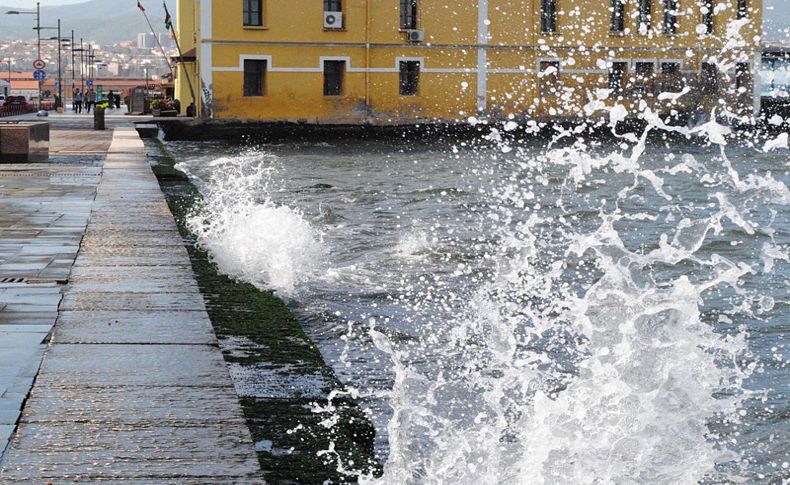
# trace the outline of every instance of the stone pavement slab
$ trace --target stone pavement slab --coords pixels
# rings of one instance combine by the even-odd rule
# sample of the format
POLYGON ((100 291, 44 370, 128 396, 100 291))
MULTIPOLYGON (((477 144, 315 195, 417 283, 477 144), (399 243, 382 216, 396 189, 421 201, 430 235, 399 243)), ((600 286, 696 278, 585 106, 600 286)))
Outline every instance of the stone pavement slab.
POLYGON ((152 311, 145 311, 137 310, 113 311, 64 311, 60 313, 57 332, 52 339, 58 343, 133 343, 166 344, 177 340, 184 344, 201 344, 212 345, 216 344, 216 339, 205 311, 197 311, 181 312, 168 310, 152 311))
MULTIPOLYGON (((116 129, 96 192, 94 209, 62 300, 57 325, 0 472, 0 483, 29 482, 107 481, 121 483, 263 483, 253 443, 191 269, 190 261, 134 129, 116 129)), ((14 408, 0 401, 0 411, 9 411, 8 419, 14 419, 14 408)), ((39 332, 30 332, 21 340, 32 346, 39 332)), ((54 220, 43 215, 35 224, 50 227, 54 220)), ((24 226, 31 234, 40 228, 24 226)), ((43 264, 39 261, 18 264, 43 264)))
POLYGON ((16 426, 23 405, 40 365, 49 334, 55 322, 62 296, 59 284, 67 281, 85 231, 101 173, 101 168, 52 163, 0 165, 0 454, 4 450, 16 426))

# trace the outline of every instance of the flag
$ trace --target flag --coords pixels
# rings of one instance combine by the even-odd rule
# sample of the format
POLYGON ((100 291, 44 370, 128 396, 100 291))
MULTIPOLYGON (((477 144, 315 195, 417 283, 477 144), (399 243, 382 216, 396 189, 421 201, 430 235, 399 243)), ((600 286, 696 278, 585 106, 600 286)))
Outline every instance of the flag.
POLYGON ((145 8, 142 5, 139 0, 137 2, 137 7, 143 12, 145 12, 145 8))
POLYGON ((164 18, 165 25, 167 29, 172 29, 172 19, 165 2, 163 0, 163 4, 165 12, 165 20, 164 18))

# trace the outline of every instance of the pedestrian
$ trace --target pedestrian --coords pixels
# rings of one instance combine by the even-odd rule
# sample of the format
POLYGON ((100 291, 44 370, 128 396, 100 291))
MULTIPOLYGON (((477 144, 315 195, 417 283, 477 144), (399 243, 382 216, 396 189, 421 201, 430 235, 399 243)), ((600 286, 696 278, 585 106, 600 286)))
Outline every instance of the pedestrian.
POLYGON ((114 107, 115 97, 115 95, 113 91, 111 90, 108 95, 107 102, 108 100, 108 108, 111 109, 114 107))
POLYGON ((82 113, 83 96, 79 89, 76 89, 74 94, 73 103, 73 108, 75 113, 80 114, 82 113))
POLYGON ((116 94, 115 97, 115 102, 116 108, 120 109, 121 105, 121 96, 120 94, 116 94))
POLYGON ((88 92, 87 92, 85 101, 86 105, 86 113, 90 113, 91 108, 95 106, 96 98, 96 92, 92 89, 94 88, 89 88, 88 92))

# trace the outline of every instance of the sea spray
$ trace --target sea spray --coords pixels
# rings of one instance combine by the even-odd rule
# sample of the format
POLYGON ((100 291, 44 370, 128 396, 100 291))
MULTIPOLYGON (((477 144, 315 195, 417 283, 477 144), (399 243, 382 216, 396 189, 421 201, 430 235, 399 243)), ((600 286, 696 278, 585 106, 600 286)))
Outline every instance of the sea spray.
MULTIPOLYGON (((261 151, 249 150, 236 156, 220 158, 212 162, 211 176, 198 180, 205 198, 190 216, 186 224, 197 237, 197 243, 208 252, 222 273, 254 284, 261 289, 272 289, 285 296, 291 296, 298 291, 300 284, 320 271, 324 254, 320 232, 312 226, 300 211, 273 202, 270 195, 277 171, 275 157, 261 151)), ((176 167, 192 175, 195 171, 186 162, 176 167)))
MULTIPOLYGON (((497 143, 458 142, 442 157, 420 151, 403 155, 402 165, 391 161, 392 152, 365 144, 354 150, 305 155, 305 147, 279 148, 278 155, 291 153, 288 166, 277 166, 292 188, 277 183, 260 191, 281 206, 301 207, 301 214, 323 214, 319 207, 333 207, 334 218, 309 217, 323 231, 323 244, 330 247, 329 277, 303 278, 297 300, 325 312, 305 323, 319 328, 322 351, 342 348, 334 366, 360 386, 355 392, 362 400, 385 397, 392 412, 373 400, 373 418, 388 430, 379 451, 388 454, 384 478, 361 477, 364 483, 716 483, 782 476, 787 456, 781 442, 786 365, 779 318, 786 314, 788 257, 786 150, 780 146, 766 154, 763 142, 749 148, 713 119, 694 127, 672 126, 644 110, 651 133, 623 133, 618 121, 612 124, 617 140, 571 135, 539 147, 533 138, 501 140, 514 149, 504 153, 497 143), (304 190, 318 181, 334 186, 331 190, 304 190), (424 190, 430 186, 454 186, 456 190, 424 190), (422 169, 407 180, 402 176, 418 165, 422 169), (436 172, 429 184, 419 177, 430 171, 436 172), (764 349, 752 350, 755 338, 764 349)), ((341 473, 355 476, 354 466, 330 449, 322 457, 337 461, 341 473)), ((515 137, 520 129, 503 130, 515 137)))
MULTIPOLYGON (((741 303, 753 298, 741 283, 760 268, 714 253, 703 257, 698 251, 726 233, 731 239, 734 228, 753 236, 758 228, 747 217, 761 204, 787 204, 787 186, 770 176, 749 176, 747 184, 729 162, 723 148, 731 131, 712 120, 694 128, 668 127, 646 110, 645 118, 651 122, 639 137, 624 135, 631 153, 591 154, 582 142, 563 149, 549 148, 542 157, 518 161, 511 179, 526 182, 492 188, 486 219, 495 222, 488 228, 495 241, 484 254, 494 265, 493 275, 475 280, 480 290, 452 317, 422 333, 420 344, 398 345, 373 329, 373 342, 392 359, 397 374, 390 399, 394 412, 389 428, 390 454, 383 478, 363 482, 439 484, 618 483, 691 484, 706 480, 743 479, 733 467, 741 458, 730 450, 738 435, 710 431, 715 420, 737 430, 744 400, 751 395, 743 386, 756 366, 743 364, 749 355, 743 326, 733 332, 719 332, 701 316, 708 300, 717 302, 720 314, 747 317, 752 312, 741 303), (649 133, 653 130, 700 136, 721 147, 720 166, 702 167, 688 154, 676 172, 705 173, 698 181, 707 209, 701 210, 668 187, 660 171, 643 163, 649 133), (541 207, 528 183, 544 180, 549 172, 565 181, 560 185, 577 195, 589 186, 608 186, 609 199, 592 200, 577 196, 576 204, 598 212, 599 226, 580 224, 576 216, 555 210, 563 205, 561 196, 541 207), (678 222, 675 230, 650 241, 651 229, 637 238, 626 229, 639 230, 638 221, 654 226, 658 220, 678 222), (715 188, 730 186, 743 195, 735 203, 715 188), (651 190, 664 205, 645 206, 643 194, 651 190), (734 292, 730 305, 717 295, 734 292), (654 273, 656 267, 679 269, 654 273)), ((417 312, 422 301, 439 298, 443 289, 418 286, 408 304, 417 312)))

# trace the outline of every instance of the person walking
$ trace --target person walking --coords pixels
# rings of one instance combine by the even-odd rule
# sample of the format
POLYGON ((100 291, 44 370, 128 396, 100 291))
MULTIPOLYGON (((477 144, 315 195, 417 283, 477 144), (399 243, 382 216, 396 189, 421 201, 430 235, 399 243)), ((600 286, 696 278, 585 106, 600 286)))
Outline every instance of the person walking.
POLYGON ((90 88, 86 95, 85 104, 86 102, 86 113, 90 113, 91 108, 95 106, 96 100, 96 92, 92 89, 94 88, 90 88))
POLYGON ((121 107, 121 95, 122 94, 119 93, 115 94, 115 104, 117 109, 120 109, 121 107))
POLYGON ((115 96, 114 92, 111 89, 108 94, 108 99, 107 97, 108 103, 108 108, 110 109, 114 108, 115 96))
POLYGON ((79 89, 76 89, 74 94, 73 101, 73 108, 75 113, 80 114, 82 113, 83 96, 79 89))

